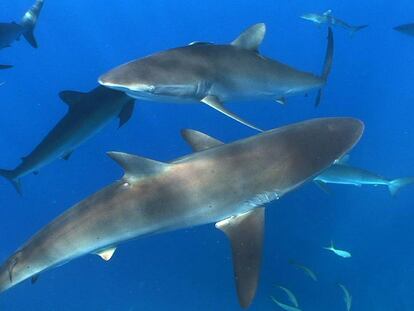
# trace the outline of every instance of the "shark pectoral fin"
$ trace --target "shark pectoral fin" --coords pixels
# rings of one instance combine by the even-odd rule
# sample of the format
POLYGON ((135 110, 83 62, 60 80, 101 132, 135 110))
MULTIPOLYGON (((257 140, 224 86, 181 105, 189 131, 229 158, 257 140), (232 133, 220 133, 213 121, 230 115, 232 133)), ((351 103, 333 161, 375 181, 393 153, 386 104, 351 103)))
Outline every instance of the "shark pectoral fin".
POLYGON ((193 151, 201 151, 212 148, 218 146, 223 145, 223 142, 220 141, 201 132, 195 130, 189 129, 185 129, 181 131, 181 134, 185 141, 192 147, 193 151))
MULTIPOLYGON (((325 57, 324 64, 322 72, 321 79, 326 83, 332 68, 333 59, 334 53, 334 39, 332 29, 331 27, 328 28, 327 45, 325 57)), ((321 87, 318 91, 317 96, 315 102, 315 107, 317 107, 320 105, 322 94, 322 89, 321 87)))
POLYGON ((331 192, 330 188, 328 187, 326 183, 319 180, 314 180, 314 183, 324 192, 328 194, 332 193, 331 192))
POLYGON ((59 95, 60 99, 70 107, 82 101, 83 97, 88 93, 84 93, 76 91, 64 90, 66 91, 63 91, 59 92, 59 95))
POLYGON ((131 117, 133 113, 135 100, 133 99, 132 99, 124 106, 119 115, 119 128, 123 126, 126 122, 128 122, 131 117))
POLYGON ((38 45, 35 37, 33 31, 34 29, 32 28, 23 33, 24 38, 25 38, 30 45, 34 48, 38 48, 38 45))
POLYGON ((107 152, 108 156, 112 158, 115 161, 124 169, 126 178, 137 178, 143 176, 153 175, 163 171, 167 168, 170 164, 157 161, 125 153, 119 152, 107 152))
POLYGON ((244 120, 238 116, 234 113, 225 108, 222 104, 218 99, 217 97, 210 95, 202 99, 201 102, 202 102, 231 118, 240 123, 251 128, 260 132, 264 131, 260 129, 248 122, 244 120))
POLYGON ((102 258, 103 260, 108 261, 112 258, 114 253, 115 253, 116 249, 116 247, 112 247, 98 252, 96 254, 102 258))
POLYGON ((226 219, 217 223, 215 227, 224 232, 231 242, 235 280, 240 304, 243 308, 247 308, 251 303, 255 295, 259 277, 263 243, 264 230, 265 208, 257 208, 246 213, 226 219))
POLYGON ((235 40, 231 42, 231 45, 242 48, 250 50, 255 51, 257 52, 259 47, 263 40, 266 32, 266 27, 264 23, 259 23, 252 26, 247 29, 241 34, 235 40))

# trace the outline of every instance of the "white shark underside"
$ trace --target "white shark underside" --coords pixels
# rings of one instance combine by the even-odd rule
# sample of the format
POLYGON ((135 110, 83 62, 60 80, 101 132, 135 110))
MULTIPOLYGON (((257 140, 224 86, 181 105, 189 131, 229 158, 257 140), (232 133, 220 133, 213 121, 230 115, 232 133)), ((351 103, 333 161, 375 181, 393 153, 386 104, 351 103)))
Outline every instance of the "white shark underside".
MULTIPOLYGON (((321 77, 297 70, 289 66, 265 57, 258 52, 259 47, 265 35, 265 24, 256 24, 249 28, 230 44, 219 45, 210 43, 193 43, 187 46, 172 49, 141 58, 120 66, 101 76, 98 81, 104 86, 125 92, 132 97, 146 100, 185 103, 193 102, 206 104, 215 109, 240 122, 255 129, 259 129, 223 107, 223 103, 234 101, 261 100, 271 100, 284 102, 285 97, 306 92, 315 89, 319 89, 325 84, 332 65, 333 51, 333 35, 329 28, 327 52, 323 72, 321 77)), ((320 93, 316 102, 319 103, 320 93)))
POLYGON ((115 247, 124 241, 152 234, 216 222, 216 227, 225 232, 231 241, 237 288, 240 302, 243 307, 249 306, 255 294, 259 275, 264 225, 264 204, 280 197, 299 186, 327 167, 351 149, 361 136, 364 127, 360 121, 348 118, 314 119, 277 129, 226 145, 199 132, 185 131, 184 136, 196 150, 203 150, 168 163, 163 163, 122 153, 108 154, 124 168, 125 174, 123 178, 74 206, 41 230, 13 255, 6 262, 0 269, 0 292, 5 290, 45 270, 86 254, 98 253, 106 260, 112 256, 115 247))

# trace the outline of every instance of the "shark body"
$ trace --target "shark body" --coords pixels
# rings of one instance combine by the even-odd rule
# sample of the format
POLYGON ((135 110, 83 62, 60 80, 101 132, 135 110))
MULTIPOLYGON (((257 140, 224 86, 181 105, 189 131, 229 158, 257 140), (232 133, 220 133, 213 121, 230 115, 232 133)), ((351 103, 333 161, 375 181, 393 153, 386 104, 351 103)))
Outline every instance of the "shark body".
MULTIPOLYGON (((37 42, 34 35, 34 30, 39 16, 43 6, 44 0, 37 0, 33 6, 26 12, 20 22, 20 23, 13 22, 9 23, 0 23, 0 49, 6 48, 11 46, 14 41, 19 40, 21 36, 25 36, 24 37, 32 47, 37 48, 38 46, 37 42)), ((0 69, 7 69, 13 67, 10 65, 0 65, 0 69)))
MULTIPOLYGON (((300 71, 282 63, 263 56, 258 50, 265 34, 265 24, 256 24, 249 28, 230 44, 217 44, 201 42, 195 42, 189 45, 160 52, 122 65, 99 77, 99 83, 104 86, 122 91, 134 98, 146 100, 182 103, 203 103, 256 130, 261 130, 224 107, 224 103, 232 101, 263 100, 272 100, 284 103, 286 97, 307 92, 314 89, 320 89, 325 85, 331 68, 333 56, 333 35, 329 28, 328 44, 322 76, 317 76, 306 72, 300 71)), ((317 98, 317 105, 320 100, 320 91, 317 98)))
POLYGON ((119 116, 120 120, 120 126, 124 124, 132 115, 134 100, 122 93, 99 86, 87 93, 83 93, 74 91, 64 91, 60 93, 60 97, 68 106, 68 112, 56 125, 36 147, 30 154, 22 158, 22 163, 13 170, 0 170, 0 175, 8 179, 14 186, 19 193, 21 193, 20 178, 30 173, 36 172, 42 167, 48 164, 58 158, 68 159, 74 150, 89 138, 98 132, 113 119, 119 116))
POLYGON ((124 168, 125 175, 119 180, 72 207, 41 230, 11 256, 0 268, 0 293, 29 278, 35 277, 44 270, 61 265, 85 254, 99 254, 104 260, 109 260, 120 243, 139 237, 205 224, 216 223, 216 227, 225 233, 231 242, 237 290, 241 307, 248 307, 252 301, 258 284, 264 229, 264 204, 279 198, 298 187, 331 164, 352 148, 362 135, 363 125, 360 121, 349 118, 328 118, 311 120, 279 128, 242 140, 226 144, 199 132, 188 130, 182 133, 197 152, 166 163, 118 152, 108 154, 124 168))
POLYGON ((367 27, 369 25, 363 25, 357 26, 351 25, 348 23, 344 21, 333 16, 332 11, 333 10, 328 10, 322 14, 314 13, 308 13, 301 16, 301 18, 306 20, 311 21, 317 24, 326 24, 330 26, 338 26, 350 31, 352 33, 354 33, 367 27))

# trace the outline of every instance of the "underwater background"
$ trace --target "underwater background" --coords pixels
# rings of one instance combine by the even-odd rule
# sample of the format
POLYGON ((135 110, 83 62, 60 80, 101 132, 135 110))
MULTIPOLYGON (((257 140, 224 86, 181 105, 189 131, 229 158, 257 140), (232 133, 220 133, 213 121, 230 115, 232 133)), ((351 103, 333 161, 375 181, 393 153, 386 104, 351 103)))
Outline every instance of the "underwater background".
MULTIPOLYGON (((325 51, 327 29, 299 18, 303 13, 333 10, 334 14, 354 24, 369 24, 367 28, 353 35, 344 29, 334 28, 335 52, 333 68, 319 108, 314 107, 314 95, 290 97, 285 107, 273 102, 228 103, 231 109, 260 128, 268 129, 311 118, 325 116, 352 116, 362 119, 366 126, 363 138, 352 152, 350 163, 391 178, 414 175, 413 79, 414 65, 414 38, 395 32, 391 27, 414 20, 414 3, 408 0, 392 1, 211 1, 180 0, 46 1, 35 32, 39 45, 37 51, 22 41, 0 52, 1 63, 12 63, 16 68, 0 71, 0 80, 7 83, 1 87, 0 140, 0 168, 13 168, 31 151, 66 112, 67 107, 56 95, 62 90, 88 91, 97 85, 97 77, 117 65, 155 52, 195 41, 230 42, 249 26, 258 22, 266 22, 267 34, 260 50, 263 54, 303 70, 320 74, 325 51)), ((393 199, 385 187, 364 187, 330 186, 332 193, 326 194, 311 182, 267 206, 266 234, 261 277, 256 298, 249 310, 278 310, 269 295, 285 298, 274 285, 285 285, 295 293, 303 310, 347 310, 338 283, 345 284, 353 297, 353 310, 395 311, 414 310, 414 212, 413 187, 406 187, 393 199), (353 258, 340 258, 323 249, 332 239, 339 248, 351 251, 353 258), (291 259, 309 266, 318 276, 317 283, 288 263, 291 259)), ((121 245, 110 262, 104 262, 97 256, 84 256, 62 267, 42 273, 36 285, 27 281, 0 295, 0 310, 126 310, 240 310, 235 292, 230 248, 225 236, 210 225, 135 240, 121 245)), ((38 176, 30 175, 22 179, 24 196, 18 196, 6 180, 0 180, 0 262, 4 260, 39 229, 75 203, 122 176, 122 170, 104 153, 111 150, 127 152, 162 161, 169 161, 192 151, 180 137, 181 128, 197 129, 228 143, 257 133, 203 105, 182 105, 138 101, 131 120, 119 130, 115 120, 100 133, 76 150, 69 161, 57 160, 42 169, 38 176)), ((19 20, 31 4, 31 0, 0 1, 0 21, 19 20)))

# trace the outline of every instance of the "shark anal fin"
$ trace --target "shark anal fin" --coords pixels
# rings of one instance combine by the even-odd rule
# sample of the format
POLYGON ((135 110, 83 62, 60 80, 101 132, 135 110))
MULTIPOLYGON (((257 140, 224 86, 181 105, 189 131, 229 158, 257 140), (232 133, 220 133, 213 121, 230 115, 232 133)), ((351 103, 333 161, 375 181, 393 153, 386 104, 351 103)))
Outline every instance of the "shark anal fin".
POLYGON ((135 178, 143 176, 153 175, 163 171, 169 166, 169 164, 142 157, 120 152, 107 152, 108 156, 112 158, 115 161, 124 169, 126 178, 130 177, 135 178))
POLYGON ((73 152, 74 151, 69 151, 71 152, 68 152, 62 156, 62 159, 65 160, 69 160, 73 152))
POLYGON ((31 284, 35 284, 38 280, 39 276, 39 274, 37 274, 31 277, 31 284))
POLYGON ((251 128, 260 132, 262 132, 263 131, 252 124, 244 120, 238 116, 234 113, 225 108, 222 103, 221 103, 217 97, 210 95, 202 99, 201 101, 209 106, 222 113, 238 122, 251 128))
POLYGON ((243 308, 247 308, 251 303, 255 295, 259 278, 261 261, 263 244, 265 212, 265 208, 257 208, 246 213, 226 219, 217 223, 215 227, 224 232, 231 242, 235 280, 240 304, 243 308))
POLYGON ((102 258, 103 260, 108 261, 112 258, 116 250, 116 247, 112 247, 98 252, 96 254, 102 258))
POLYGON ((266 27, 264 23, 259 23, 252 26, 247 29, 234 40, 231 44, 234 46, 258 52, 259 47, 263 40, 265 35, 266 29, 266 27))
POLYGON ((201 151, 212 148, 218 146, 223 145, 223 142, 220 141, 201 132, 195 130, 189 129, 185 129, 181 131, 182 136, 187 143, 192 147, 193 151, 201 151))
POLYGON ((129 101, 128 102, 125 106, 124 106, 119 115, 119 128, 123 126, 124 124, 128 122, 131 117, 133 113, 134 108, 134 104, 135 100, 133 99, 129 101))

